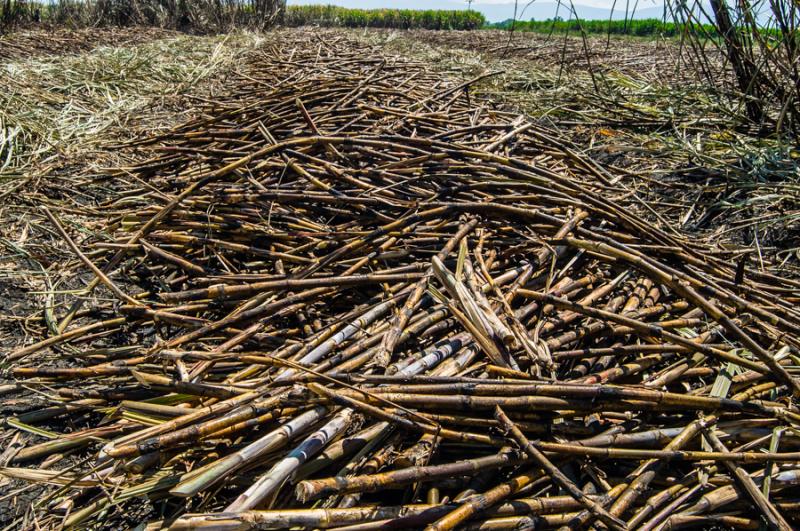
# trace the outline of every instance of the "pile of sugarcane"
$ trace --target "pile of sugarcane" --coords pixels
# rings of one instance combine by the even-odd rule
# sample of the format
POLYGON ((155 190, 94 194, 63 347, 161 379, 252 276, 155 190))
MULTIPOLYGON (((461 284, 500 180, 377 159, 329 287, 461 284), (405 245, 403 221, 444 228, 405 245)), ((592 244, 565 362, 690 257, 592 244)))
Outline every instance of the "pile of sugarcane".
POLYGON ((145 498, 154 506, 147 529, 515 529, 554 528, 669 529, 687 526, 791 529, 799 521, 800 450, 797 369, 800 283, 754 269, 724 249, 701 248, 666 232, 628 186, 531 123, 475 97, 467 83, 439 79, 412 61, 389 57, 345 40, 284 33, 249 60, 245 73, 229 80, 226 97, 199 103, 197 118, 136 145, 143 162, 112 173, 129 187, 96 209, 108 215, 104 236, 85 237, 65 223, 72 210, 43 209, 47 225, 74 257, 62 266, 87 284, 63 311, 45 310, 51 333, 6 354, 14 380, 1 391, 32 390, 49 402, 6 419, 6 427, 19 435, 3 454, 2 476, 50 485, 17 528, 102 527, 145 498))

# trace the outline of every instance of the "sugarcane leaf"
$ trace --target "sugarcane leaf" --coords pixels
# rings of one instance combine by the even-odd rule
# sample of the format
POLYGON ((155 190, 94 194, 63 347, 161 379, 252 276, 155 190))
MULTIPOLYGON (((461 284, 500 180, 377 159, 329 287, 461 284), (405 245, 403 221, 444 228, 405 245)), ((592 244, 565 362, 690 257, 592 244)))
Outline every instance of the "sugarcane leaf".
POLYGON ((58 439, 61 435, 55 432, 24 423, 15 418, 11 417, 11 418, 6 419, 6 424, 22 431, 41 436, 50 439, 58 439))
MULTIPOLYGON (((762 486, 762 491, 765 497, 769 500, 772 478, 772 474, 774 467, 774 462, 770 461, 766 463, 764 471, 764 480, 762 486)), ((775 427, 772 432, 769 449, 770 453, 776 453, 779 447, 780 441, 784 428, 780 427, 775 427)))
POLYGON ((462 239, 459 243, 459 251, 458 255, 456 268, 455 277, 457 281, 463 281, 464 277, 464 265, 468 250, 467 246, 466 239, 462 239))

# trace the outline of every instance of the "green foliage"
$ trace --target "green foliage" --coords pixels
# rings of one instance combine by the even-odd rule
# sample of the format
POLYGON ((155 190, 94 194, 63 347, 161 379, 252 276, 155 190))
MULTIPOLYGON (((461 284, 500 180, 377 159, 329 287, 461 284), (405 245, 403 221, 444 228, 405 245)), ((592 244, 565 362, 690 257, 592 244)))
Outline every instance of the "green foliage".
POLYGON ((0 32, 10 29, 33 18, 33 10, 31 5, 27 2, 16 0, 0 0, 0 32))
MULTIPOLYGON (((539 21, 534 20, 513 22, 515 31, 531 31, 545 33, 553 32, 558 33, 583 31, 589 34, 604 34, 642 36, 658 36, 671 37, 678 36, 687 30, 698 31, 710 37, 717 35, 714 26, 709 24, 684 24, 664 21, 657 19, 619 20, 585 20, 577 19, 565 20, 557 18, 539 21)), ((510 29, 512 21, 508 20, 489 26, 498 29, 510 29)))
POLYGON ((75 27, 94 26, 127 26, 140 25, 206 32, 220 32, 239 27, 262 29, 274 23, 280 16, 285 2, 281 0, 0 0, 0 34, 15 27, 38 23, 75 27))
POLYGON ((302 6, 287 6, 284 23, 289 26, 297 26, 313 24, 323 26, 397 28, 395 29, 471 30, 483 27, 487 22, 481 13, 474 11, 419 10, 399 9, 352 9, 328 5, 306 5, 302 6))

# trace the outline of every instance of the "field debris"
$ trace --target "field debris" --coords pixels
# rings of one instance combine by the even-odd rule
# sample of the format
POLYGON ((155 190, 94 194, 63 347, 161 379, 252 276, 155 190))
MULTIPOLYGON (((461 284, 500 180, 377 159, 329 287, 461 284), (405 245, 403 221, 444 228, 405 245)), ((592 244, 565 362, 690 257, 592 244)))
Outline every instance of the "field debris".
MULTIPOLYGON (((137 37, 133 30, 119 30, 80 31, 77 36, 94 36, 86 42, 102 42, 104 37, 124 35, 114 46, 100 46, 84 53, 73 54, 53 54, 8 62, 0 67, 0 81, 5 89, 0 95, 0 198, 26 182, 46 175, 48 180, 66 165, 87 162, 96 166, 120 165, 113 150, 104 150, 103 145, 121 142, 133 126, 153 129, 169 127, 185 120, 180 103, 182 97, 201 97, 234 68, 240 57, 259 44, 260 37, 250 32, 238 32, 222 36, 199 37, 146 29, 137 37)), ((23 33, 8 42, 27 44, 28 33, 23 33)), ((70 175, 69 184, 76 184, 70 175)))
POLYGON ((301 32, 285 32, 250 55, 247 65, 228 79, 226 95, 198 102, 194 119, 134 143, 141 162, 109 171, 121 190, 91 211, 103 213, 103 229, 88 237, 67 220, 76 208, 42 208, 40 221, 72 256, 60 266, 75 278, 90 279, 56 315, 51 306, 41 312, 50 332, 11 351, 4 360, 11 379, 0 390, 5 396, 25 388, 48 401, 5 419, 15 441, 4 453, 0 476, 50 486, 14 528, 101 528, 145 498, 154 506, 145 529, 357 529, 496 530, 556 528, 665 529, 718 526, 789 529, 797 525, 800 469, 798 346, 800 282, 751 268, 740 255, 682 237, 652 218, 622 175, 610 172, 562 143, 545 127, 474 96, 469 87, 434 74, 422 63, 391 56, 333 33, 314 39, 301 32))
POLYGON ((355 36, 396 53, 424 60, 443 73, 456 68, 478 73, 484 69, 504 71, 474 86, 476 92, 517 109, 550 125, 560 139, 578 152, 614 172, 631 177, 639 197, 657 212, 663 226, 714 246, 734 245, 740 252, 777 261, 781 274, 797 276, 798 246, 800 239, 800 154, 795 143, 778 137, 765 137, 762 130, 743 124, 736 92, 729 89, 734 82, 720 52, 706 49, 702 74, 689 50, 673 39, 655 40, 591 36, 544 35, 534 32, 515 32, 511 39, 504 31, 446 32, 416 30, 409 32, 373 31, 355 36))
POLYGON ((129 46, 135 44, 178 35, 178 33, 154 27, 118 27, 100 28, 96 27, 76 29, 51 27, 46 29, 38 28, 30 28, 16 31, 0 36, 0 60, 5 61, 27 59, 32 57, 71 54, 89 51, 100 46, 129 46))

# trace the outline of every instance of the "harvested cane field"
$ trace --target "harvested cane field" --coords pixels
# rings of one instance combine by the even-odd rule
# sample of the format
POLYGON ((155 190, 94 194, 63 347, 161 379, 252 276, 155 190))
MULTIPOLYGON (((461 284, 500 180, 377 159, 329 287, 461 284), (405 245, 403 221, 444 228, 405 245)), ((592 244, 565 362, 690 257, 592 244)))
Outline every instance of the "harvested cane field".
MULTIPOLYGON (((299 28, 195 42, 216 51, 219 59, 175 72, 158 36, 147 47, 147 99, 128 120, 98 105, 97 112, 114 117, 104 129, 40 146, 4 170, 0 262, 3 430, 0 434, 0 514, 6 529, 313 529, 364 530, 679 529, 792 529, 800 522, 799 287, 794 253, 783 257, 784 241, 759 253, 734 238, 673 223, 711 206, 701 199, 711 192, 691 181, 671 188, 643 170, 626 171, 597 157, 584 129, 605 127, 590 121, 563 124, 519 107, 520 97, 489 57, 483 70, 408 50, 383 34, 299 28)), ((124 68, 101 78, 77 69, 57 88, 70 98, 85 97, 85 78, 101 93, 124 68)), ((677 170, 643 150, 634 161, 677 170)), ((135 41, 128 64, 143 64, 135 41)))
POLYGON ((762 258, 774 257, 783 272, 795 275, 800 228, 797 222, 800 173, 797 162, 800 158, 796 145, 760 136, 753 126, 741 123, 734 115, 742 106, 731 93, 732 77, 721 54, 713 48, 699 55, 675 40, 637 40, 601 37, 571 38, 519 32, 512 35, 501 31, 458 32, 416 31, 404 34, 375 32, 362 38, 398 53, 420 57, 445 72, 455 66, 476 76, 485 71, 497 72, 475 88, 484 96, 507 103, 550 128, 568 146, 630 182, 645 211, 667 231, 675 231, 714 246, 733 242, 739 252, 758 257, 760 267, 768 267, 762 258))

